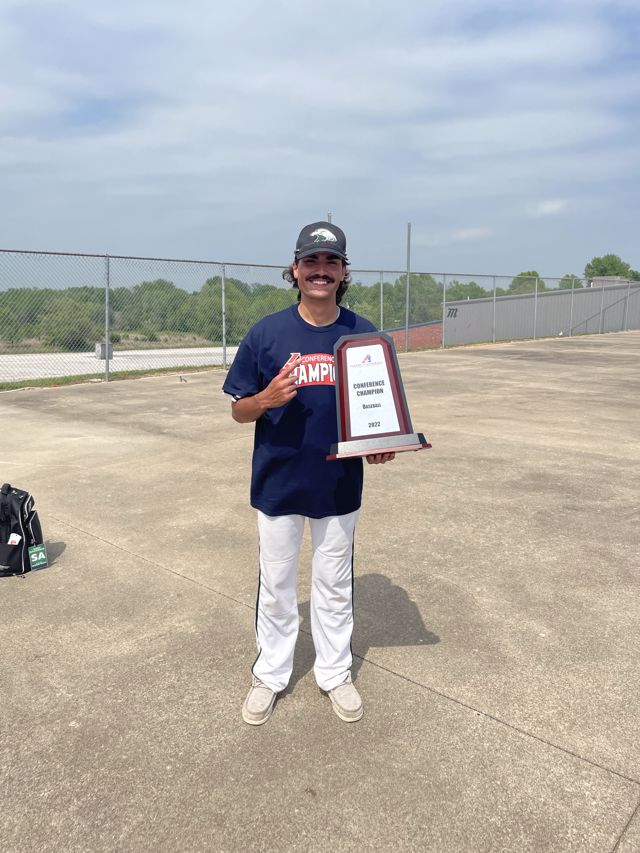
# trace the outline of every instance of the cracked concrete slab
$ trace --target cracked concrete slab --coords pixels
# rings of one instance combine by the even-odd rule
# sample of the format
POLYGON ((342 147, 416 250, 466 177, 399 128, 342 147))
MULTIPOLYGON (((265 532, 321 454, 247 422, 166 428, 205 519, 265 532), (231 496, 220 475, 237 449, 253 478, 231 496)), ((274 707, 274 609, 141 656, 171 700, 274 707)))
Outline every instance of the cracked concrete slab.
POLYGON ((639 445, 637 439, 640 332, 513 344, 399 355, 414 426, 428 435, 434 449, 366 471, 365 498, 356 540, 355 675, 365 700, 365 718, 353 727, 340 722, 313 684, 308 605, 309 574, 306 542, 300 572, 301 631, 294 677, 267 726, 257 730, 243 725, 239 713, 254 652, 252 632, 258 554, 254 515, 247 502, 252 429, 231 422, 220 370, 190 376, 186 384, 174 376, 0 394, 5 423, 12 425, 0 449, 2 478, 34 492, 54 561, 50 567, 18 579, 0 579, 0 636, 7 653, 0 671, 4 723, 0 731, 0 764, 7 789, 21 792, 0 815, 2 841, 11 850, 315 850, 321 845, 360 850, 603 852, 637 850, 640 787, 637 603, 639 445))

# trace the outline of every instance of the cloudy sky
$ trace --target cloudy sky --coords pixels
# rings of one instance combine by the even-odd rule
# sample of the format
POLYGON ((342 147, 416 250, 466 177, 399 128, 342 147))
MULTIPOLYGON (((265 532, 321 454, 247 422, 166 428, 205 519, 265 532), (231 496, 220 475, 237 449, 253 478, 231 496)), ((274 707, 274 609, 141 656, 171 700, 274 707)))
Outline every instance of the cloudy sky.
POLYGON ((640 4, 635 0, 399 0, 323 0, 238 0, 231 4, 197 0, 0 0, 0 247, 127 254, 280 264, 288 261, 300 226, 328 215, 346 230, 354 267, 401 269, 405 265, 407 221, 412 223, 412 268, 433 271, 509 274, 533 268, 548 276, 581 271, 593 256, 613 252, 640 269, 640 4))

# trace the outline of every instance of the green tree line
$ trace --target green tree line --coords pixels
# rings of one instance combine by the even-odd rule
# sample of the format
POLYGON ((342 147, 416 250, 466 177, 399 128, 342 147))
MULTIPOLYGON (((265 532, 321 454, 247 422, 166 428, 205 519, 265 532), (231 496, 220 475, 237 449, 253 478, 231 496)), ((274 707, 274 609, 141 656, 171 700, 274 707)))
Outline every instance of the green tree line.
MULTIPOLYGON (((164 279, 143 282, 131 288, 114 288, 109 291, 109 324, 112 340, 117 342, 126 336, 139 335, 156 342, 163 334, 190 336, 215 344, 222 342, 222 284, 220 276, 206 279, 199 291, 189 292, 164 279)), ((13 345, 26 340, 36 341, 44 346, 74 351, 90 349, 104 337, 105 297, 103 288, 82 286, 63 289, 21 287, 0 291, 0 341, 13 345)), ((296 298, 296 290, 262 283, 251 284, 235 278, 225 278, 226 343, 237 344, 257 319, 292 304, 296 298)), ((409 324, 438 320, 442 317, 443 283, 427 273, 410 274, 409 303, 409 324)), ((406 316, 406 276, 400 275, 393 281, 382 282, 384 328, 402 327, 406 316)), ((355 280, 344 298, 344 305, 380 325, 380 283, 366 284, 355 280)), ((585 279, 603 275, 619 275, 640 281, 640 274, 617 256, 612 254, 593 259, 585 266, 585 279)), ((547 284, 534 269, 516 275, 506 288, 496 288, 496 295, 514 295, 547 289, 547 284)), ((446 285, 446 301, 485 298, 493 294, 475 281, 462 282, 451 280, 446 285)), ((583 287, 583 279, 570 272, 561 279, 558 286, 562 289, 583 287)))
MULTIPOLYGON (((154 341, 164 334, 194 336, 212 343, 222 342, 222 282, 219 276, 207 280, 198 292, 189 292, 164 279, 143 282, 131 288, 114 288, 109 290, 109 326, 112 340, 117 342, 125 335, 138 335, 154 341)), ((72 287, 65 289, 13 288, 0 293, 0 340, 9 343, 35 339, 44 345, 74 351, 91 349, 96 341, 103 340, 105 319, 105 291, 98 287, 72 287)), ((225 278, 225 309, 227 342, 237 343, 253 323, 266 314, 290 305, 295 297, 289 289, 266 284, 249 284, 238 279, 225 278)))

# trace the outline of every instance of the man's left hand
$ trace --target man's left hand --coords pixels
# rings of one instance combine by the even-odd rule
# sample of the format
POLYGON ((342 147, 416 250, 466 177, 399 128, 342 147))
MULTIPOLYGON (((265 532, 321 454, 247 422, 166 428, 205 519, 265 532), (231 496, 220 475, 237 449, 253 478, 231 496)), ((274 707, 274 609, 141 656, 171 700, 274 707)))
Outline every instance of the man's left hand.
POLYGON ((395 452, 389 452, 387 453, 373 454, 365 456, 369 464, 383 464, 389 461, 393 461, 395 458, 395 452))

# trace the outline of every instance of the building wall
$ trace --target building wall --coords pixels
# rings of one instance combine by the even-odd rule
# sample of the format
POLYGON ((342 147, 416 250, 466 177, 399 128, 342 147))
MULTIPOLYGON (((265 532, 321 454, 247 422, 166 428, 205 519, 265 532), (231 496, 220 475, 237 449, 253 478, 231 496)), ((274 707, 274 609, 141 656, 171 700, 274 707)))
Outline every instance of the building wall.
POLYGON ((567 290, 544 291, 534 294, 450 302, 445 308, 444 344, 450 345, 497 340, 508 340, 576 334, 608 332, 640 327, 640 283, 633 282, 629 285, 567 290))
MULTIPOLYGON (((415 325, 409 327, 409 350, 414 350, 434 348, 440 347, 442 343, 442 321, 435 321, 425 324, 415 325)), ((394 340, 395 347, 398 352, 403 352, 405 349, 405 328, 384 331, 394 340)))
POLYGON ((626 286, 630 284, 630 280, 620 276, 601 276, 599 277, 594 277, 591 281, 589 286, 593 288, 599 288, 603 286, 615 286, 619 285, 626 286))

